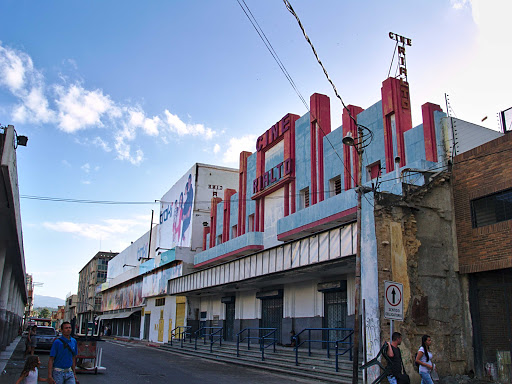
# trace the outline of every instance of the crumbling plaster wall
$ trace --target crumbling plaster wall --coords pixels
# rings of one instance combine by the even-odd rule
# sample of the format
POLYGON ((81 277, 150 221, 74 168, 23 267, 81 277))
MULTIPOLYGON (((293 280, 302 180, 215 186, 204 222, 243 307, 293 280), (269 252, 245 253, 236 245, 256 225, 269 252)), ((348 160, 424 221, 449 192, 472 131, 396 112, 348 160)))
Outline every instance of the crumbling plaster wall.
MULTIPOLYGON (((379 276, 379 292, 383 292, 385 280, 396 281, 404 285, 404 322, 394 321, 394 330, 402 333, 403 339, 401 348, 404 364, 414 383, 420 380, 413 366, 413 358, 421 343, 421 336, 426 333, 432 337, 432 352, 440 375, 445 376, 466 373, 473 369, 473 356, 471 326, 469 317, 468 286, 467 277, 458 273, 456 242, 454 228, 452 196, 448 175, 444 175, 427 185, 402 198, 395 195, 383 194, 376 195, 375 214, 379 276)), ((383 300, 380 300, 382 342, 390 338, 389 320, 384 319, 383 300)))

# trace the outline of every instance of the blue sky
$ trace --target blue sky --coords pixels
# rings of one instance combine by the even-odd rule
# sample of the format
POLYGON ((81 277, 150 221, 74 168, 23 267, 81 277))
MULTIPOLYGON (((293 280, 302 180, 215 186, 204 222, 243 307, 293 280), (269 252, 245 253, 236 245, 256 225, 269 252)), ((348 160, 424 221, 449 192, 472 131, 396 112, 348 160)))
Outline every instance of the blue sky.
MULTIPOLYGON (((0 4, 2 27, 0 34, 0 124, 14 124, 18 133, 29 137, 28 147, 17 148, 20 195, 96 200, 150 202, 160 198, 195 162, 237 167, 240 150, 254 150, 255 138, 288 112, 304 115, 307 111, 251 26, 237 1, 126 1, 53 2, 3 0, 0 4)), ((381 82, 387 77, 394 46, 387 34, 391 31, 412 38, 413 46, 406 49, 414 125, 421 124, 421 104, 428 101, 440 104, 445 110, 444 93, 448 93, 455 116, 478 124, 487 115, 484 125, 498 130, 496 113, 511 106, 510 46, 511 34, 507 18, 511 13, 510 1, 344 2, 343 1, 291 1, 345 102, 366 108, 380 99, 381 82)), ((121 251, 149 229, 151 209, 158 209, 157 204, 123 205, 80 204, 23 199, 21 203, 27 271, 43 284, 35 293, 63 298, 77 289, 78 272, 98 250, 121 251)), ((341 124, 341 108, 294 19, 281 1, 245 0, 306 100, 314 91, 330 95, 333 128, 341 124)))

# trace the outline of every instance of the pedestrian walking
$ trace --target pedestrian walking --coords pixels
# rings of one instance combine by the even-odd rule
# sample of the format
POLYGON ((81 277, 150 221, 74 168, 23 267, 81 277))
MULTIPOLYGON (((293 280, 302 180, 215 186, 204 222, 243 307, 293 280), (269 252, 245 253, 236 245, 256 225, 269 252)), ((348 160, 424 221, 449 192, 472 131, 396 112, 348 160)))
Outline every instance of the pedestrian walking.
POLYGON ((392 335, 392 339, 391 343, 387 341, 388 347, 387 354, 391 361, 391 375, 387 376, 389 384, 410 384, 410 379, 405 370, 403 363, 399 346, 402 341, 402 335, 398 332, 394 332, 392 335))
POLYGON ((61 324, 61 331, 62 335, 59 338, 55 339, 52 345, 48 365, 48 382, 51 384, 77 384, 75 366, 76 368, 77 343, 75 339, 71 337, 71 332, 72 328, 70 322, 66 321, 61 324))
POLYGON ((25 357, 29 354, 33 356, 34 354, 35 349, 37 345, 37 325, 32 325, 34 326, 30 327, 27 335, 26 348, 25 353, 25 357))
POLYGON ((419 373, 421 377, 421 384, 434 384, 430 373, 435 369, 435 365, 432 361, 432 353, 430 352, 431 338, 429 335, 422 335, 422 344, 419 349, 416 355, 415 362, 419 367, 419 373))
POLYGON ((46 382, 48 380, 45 378, 38 378, 38 369, 40 365, 40 361, 38 356, 32 356, 32 355, 27 358, 23 369, 21 374, 19 378, 16 382, 16 384, 37 384, 38 381, 42 381, 46 382))

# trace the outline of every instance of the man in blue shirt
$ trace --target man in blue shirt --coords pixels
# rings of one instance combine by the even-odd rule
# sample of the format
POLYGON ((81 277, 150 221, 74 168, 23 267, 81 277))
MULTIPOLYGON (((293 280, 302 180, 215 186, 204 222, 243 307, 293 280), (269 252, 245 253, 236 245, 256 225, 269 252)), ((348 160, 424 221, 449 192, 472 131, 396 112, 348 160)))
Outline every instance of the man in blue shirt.
POLYGON ((49 361, 48 364, 48 382, 51 384, 76 384, 76 374, 75 370, 77 350, 77 343, 75 339, 70 336, 72 328, 70 322, 66 321, 62 323, 61 328, 62 336, 54 341, 51 348, 49 361))

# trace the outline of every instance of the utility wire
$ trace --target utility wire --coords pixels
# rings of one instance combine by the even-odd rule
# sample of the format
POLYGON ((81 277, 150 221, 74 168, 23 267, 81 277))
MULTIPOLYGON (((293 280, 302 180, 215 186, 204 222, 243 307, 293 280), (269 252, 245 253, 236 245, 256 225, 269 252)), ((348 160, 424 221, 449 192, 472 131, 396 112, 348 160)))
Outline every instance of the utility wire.
POLYGON ((20 195, 20 198, 24 199, 35 200, 47 201, 60 202, 74 203, 89 204, 95 204, 118 205, 141 205, 154 204, 157 202, 141 202, 119 201, 93 200, 83 199, 62 198, 41 196, 26 195, 20 195))
POLYGON ((293 79, 280 59, 277 53, 268 39, 254 16, 249 8, 245 2, 245 0, 241 0, 242 4, 239 0, 237 0, 238 3, 251 23, 263 42, 283 73, 298 96, 303 103, 307 110, 309 111, 309 106, 305 99, 297 87, 293 79))
MULTIPOLYGON (((356 186, 357 182, 353 175, 344 162, 333 144, 321 126, 318 119, 312 113, 307 102, 300 92, 293 79, 280 59, 277 53, 266 36, 264 32, 244 0, 241 0, 243 4, 238 0, 237 1, 261 39, 267 48, 296 93, 301 101, 302 101, 307 110, 312 116, 318 127, 322 132, 324 136, 343 166, 347 171, 356 186)), ((357 124, 357 123, 349 112, 348 108, 347 110, 351 119, 357 124)), ((313 50, 316 52, 313 46, 313 50)))
POLYGON ((284 3, 289 12, 294 16, 297 21, 306 40, 310 46, 313 52, 327 79, 331 85, 337 98, 340 100, 343 106, 347 111, 351 119, 358 126, 356 119, 352 115, 350 111, 345 104, 343 100, 339 94, 335 85, 329 76, 327 71, 319 57, 315 48, 313 44, 308 36, 302 23, 299 17, 288 0, 283 0, 284 3))

